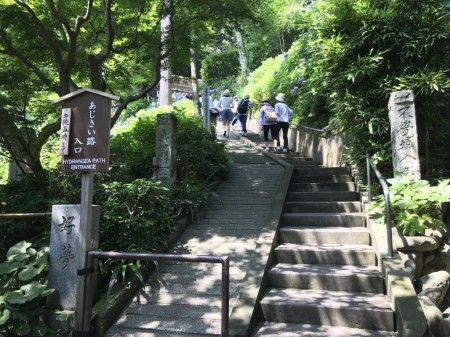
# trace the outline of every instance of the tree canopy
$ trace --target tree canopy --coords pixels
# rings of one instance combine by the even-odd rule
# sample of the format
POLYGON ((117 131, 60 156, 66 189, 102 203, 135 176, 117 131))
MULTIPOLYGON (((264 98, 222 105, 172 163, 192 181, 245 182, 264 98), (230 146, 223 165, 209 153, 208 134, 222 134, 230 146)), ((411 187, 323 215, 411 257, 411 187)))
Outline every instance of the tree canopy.
POLYGON ((2 147, 15 159, 26 164, 35 172, 42 168, 39 159, 40 150, 45 143, 59 128, 58 112, 46 107, 51 98, 65 95, 81 87, 87 86, 97 90, 110 92, 121 97, 112 117, 113 126, 129 104, 145 97, 157 87, 160 78, 161 60, 176 52, 180 55, 189 55, 189 47, 196 43, 192 39, 202 34, 192 34, 200 27, 207 27, 209 23, 231 24, 240 18, 252 17, 250 8, 255 1, 220 0, 213 1, 175 0, 168 1, 134 0, 117 1, 111 0, 94 1, 90 0, 73 2, 52 0, 43 1, 37 0, 5 0, 0 6, 0 60, 2 64, 0 76, 2 80, 0 90, 0 111, 3 121, 0 131, 2 147), (160 19, 168 14, 171 18, 172 23, 168 39, 162 45, 160 33, 160 19))

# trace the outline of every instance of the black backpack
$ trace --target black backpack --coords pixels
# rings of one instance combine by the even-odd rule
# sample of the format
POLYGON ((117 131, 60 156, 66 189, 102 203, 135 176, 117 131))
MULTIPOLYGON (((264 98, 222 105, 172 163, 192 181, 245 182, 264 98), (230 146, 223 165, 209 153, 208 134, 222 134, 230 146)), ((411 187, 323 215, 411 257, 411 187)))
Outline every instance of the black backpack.
POLYGON ((241 115, 245 115, 247 113, 248 107, 248 100, 242 99, 239 103, 237 107, 237 112, 241 115))

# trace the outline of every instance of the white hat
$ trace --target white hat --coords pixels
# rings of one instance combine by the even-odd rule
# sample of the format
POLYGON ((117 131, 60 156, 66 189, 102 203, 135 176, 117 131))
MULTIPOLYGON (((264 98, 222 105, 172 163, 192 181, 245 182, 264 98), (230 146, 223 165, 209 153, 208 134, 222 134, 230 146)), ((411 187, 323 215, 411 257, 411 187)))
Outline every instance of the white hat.
POLYGON ((225 91, 224 89, 223 95, 230 95, 230 92, 227 88, 225 91))
POLYGON ((275 98, 277 101, 284 102, 285 100, 285 95, 283 93, 279 93, 275 98))

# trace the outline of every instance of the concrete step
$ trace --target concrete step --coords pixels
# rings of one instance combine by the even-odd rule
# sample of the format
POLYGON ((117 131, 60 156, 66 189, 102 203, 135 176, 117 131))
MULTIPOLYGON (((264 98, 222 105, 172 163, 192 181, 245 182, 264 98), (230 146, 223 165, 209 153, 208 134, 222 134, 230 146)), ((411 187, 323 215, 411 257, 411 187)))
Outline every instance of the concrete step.
POLYGON ((373 266, 377 265, 377 257, 373 247, 365 245, 319 244, 299 244, 286 243, 278 245, 275 249, 275 255, 279 263, 304 264, 320 264, 343 265, 362 265, 373 266))
POLYGON ((342 212, 355 213, 360 213, 362 210, 361 203, 358 201, 288 201, 284 203, 283 211, 289 213, 315 213, 319 212, 328 213, 338 213, 342 212))
POLYGON ((293 175, 291 179, 291 183, 312 183, 316 182, 329 183, 353 182, 354 180, 352 176, 348 174, 342 174, 340 175, 318 176, 297 176, 293 175))
POLYGON ((370 234, 367 228, 361 227, 301 227, 283 226, 279 228, 279 239, 280 243, 288 243, 333 244, 346 244, 369 245, 371 244, 370 234))
POLYGON ((351 174, 351 171, 349 166, 344 166, 346 167, 312 167, 294 168, 293 176, 323 176, 336 175, 351 174))
POLYGON ((289 289, 270 289, 265 295, 261 302, 261 307, 266 321, 306 324, 340 326, 365 329, 394 331, 395 326, 394 321, 394 315, 392 310, 385 295, 370 293, 361 293, 319 290, 302 290, 287 288, 289 289))
POLYGON ((283 213, 280 218, 280 222, 281 226, 294 226, 317 227, 366 227, 366 215, 363 213, 283 213))
POLYGON ((326 166, 322 166, 320 162, 311 160, 307 160, 299 158, 279 158, 293 165, 297 168, 298 167, 303 167, 307 168, 314 167, 324 167, 326 166))
POLYGON ((354 191, 351 192, 347 191, 334 191, 333 193, 327 192, 288 192, 287 194, 286 201, 358 201, 359 195, 358 197, 358 192, 354 191))
POLYGON ((355 191, 356 189, 354 182, 345 182, 343 183, 290 183, 288 191, 291 192, 314 192, 335 191, 355 191))
POLYGON ((374 293, 383 293, 383 280, 381 272, 374 266, 331 265, 288 264, 284 263, 280 263, 272 267, 268 272, 268 278, 269 286, 275 288, 290 288, 338 291, 367 292, 374 293))
POLYGON ((276 152, 275 154, 278 158, 285 159, 294 159, 306 161, 313 161, 312 158, 307 157, 303 154, 297 153, 296 152, 286 153, 280 152, 282 153, 276 152))
POLYGON ((389 331, 381 331, 344 327, 338 327, 322 325, 301 324, 289 323, 265 322, 257 326, 255 333, 251 337, 370 337, 398 337, 397 333, 389 331))

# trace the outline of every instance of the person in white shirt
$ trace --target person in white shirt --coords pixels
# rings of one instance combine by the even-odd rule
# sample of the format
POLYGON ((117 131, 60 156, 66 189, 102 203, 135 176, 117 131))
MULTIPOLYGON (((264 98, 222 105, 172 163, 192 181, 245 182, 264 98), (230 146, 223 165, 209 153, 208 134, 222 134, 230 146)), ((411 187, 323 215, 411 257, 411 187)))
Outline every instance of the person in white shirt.
POLYGON ((225 128, 224 135, 223 133, 224 137, 225 137, 229 138, 230 134, 230 124, 233 119, 234 115, 233 110, 232 110, 234 106, 234 102, 230 92, 227 88, 222 94, 222 96, 219 100, 218 107, 220 110, 221 120, 225 128))
POLYGON ((280 93, 274 98, 277 102, 274 107, 275 108, 275 112, 277 116, 276 133, 276 138, 275 142, 276 146, 275 150, 278 152, 288 153, 288 132, 290 124, 290 118, 292 115, 293 111, 285 102, 285 94, 280 93), (283 131, 283 149, 281 149, 280 135, 280 131, 283 131))

